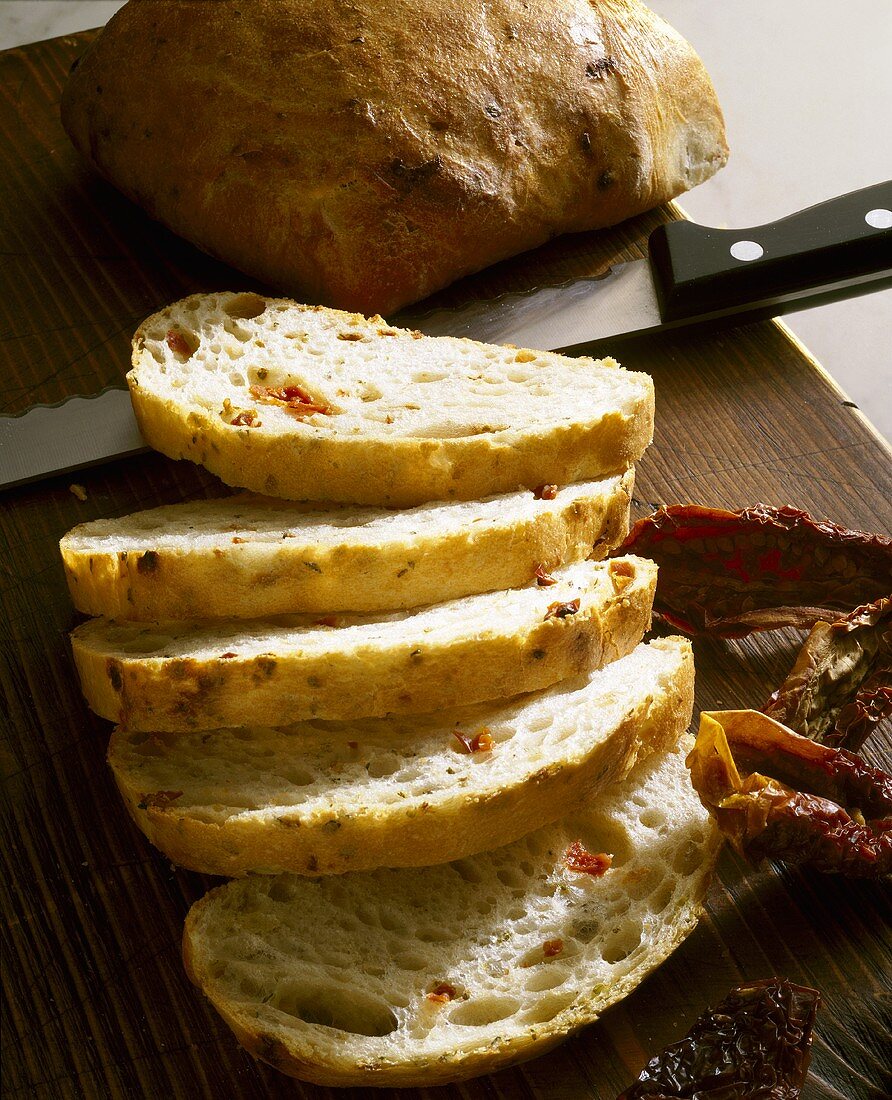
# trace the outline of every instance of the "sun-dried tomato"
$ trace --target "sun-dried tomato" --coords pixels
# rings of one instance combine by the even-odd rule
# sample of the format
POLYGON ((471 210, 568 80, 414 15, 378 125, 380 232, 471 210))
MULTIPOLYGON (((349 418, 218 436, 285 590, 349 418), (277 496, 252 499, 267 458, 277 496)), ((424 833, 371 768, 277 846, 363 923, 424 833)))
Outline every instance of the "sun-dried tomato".
POLYGON ((545 617, 545 621, 552 619, 563 619, 575 614, 579 611, 580 603, 580 599, 578 598, 567 602, 556 602, 549 605, 545 617))
POLYGON ((892 539, 847 529, 790 507, 776 508, 759 504, 738 512, 687 505, 665 507, 635 524, 618 553, 633 553, 652 558, 661 567, 654 609, 674 626, 691 634, 707 630, 729 638, 788 625, 808 628, 823 619, 886 596, 892 589, 892 539))
POLYGON ((289 412, 299 415, 309 415, 317 413, 328 415, 331 411, 330 407, 324 403, 313 398, 307 391, 297 384, 290 384, 279 388, 271 387, 251 386, 250 392, 256 399, 271 404, 276 404, 282 406, 289 412))
POLYGON ((563 952, 564 943, 563 939, 559 938, 548 940, 543 943, 543 955, 547 958, 555 957, 563 952))
POLYGON ((454 999, 456 995, 456 990, 450 983, 443 982, 437 984, 427 995, 428 1000, 435 1003, 446 1003, 454 999))
POLYGON ((457 729, 453 731, 453 734, 462 747, 461 751, 467 754, 492 751, 495 743, 493 738, 488 728, 484 727, 472 737, 466 736, 457 729))
POLYGON ((736 988, 718 1005, 702 1014, 682 1040, 671 1045, 647 1063, 636 1082, 622 1093, 618 1100, 757 1100, 797 1100, 810 1063, 812 1034, 821 994, 810 988, 796 985, 780 978, 751 982, 736 988))
POLYGON ((564 862, 567 868, 576 873, 587 874, 597 878, 603 875, 611 868, 613 855, 605 853, 591 853, 582 845, 581 841, 577 840, 569 845, 564 855, 564 862))
POLYGON ((623 559, 614 559, 609 562, 609 573, 615 589, 620 593, 634 580, 635 574, 635 569, 632 563, 623 559))
POLYGON ((845 750, 827 747, 796 734, 760 712, 752 711, 702 712, 698 737, 687 761, 693 784, 702 802, 736 849, 754 863, 766 857, 860 877, 878 877, 892 870, 892 777, 845 750))
POLYGON ((260 421, 256 420, 256 413, 253 411, 243 411, 230 421, 231 426, 237 426, 258 427, 262 426, 260 421))
POLYGON ((892 598, 884 598, 875 603, 857 608, 849 615, 832 623, 817 622, 805 643, 790 673, 765 706, 763 712, 796 732, 824 744, 857 750, 878 723, 892 714, 892 598))
POLYGON ((544 587, 548 587, 557 583, 556 578, 546 572, 543 566, 541 564, 536 567, 535 574, 537 586, 544 587))
POLYGON ((183 333, 175 329, 170 329, 166 335, 166 342, 171 351, 178 355, 188 358, 194 353, 195 349, 183 333))
POLYGON ((541 484, 533 490, 535 499, 552 500, 556 498, 558 491, 558 486, 554 484, 541 484))

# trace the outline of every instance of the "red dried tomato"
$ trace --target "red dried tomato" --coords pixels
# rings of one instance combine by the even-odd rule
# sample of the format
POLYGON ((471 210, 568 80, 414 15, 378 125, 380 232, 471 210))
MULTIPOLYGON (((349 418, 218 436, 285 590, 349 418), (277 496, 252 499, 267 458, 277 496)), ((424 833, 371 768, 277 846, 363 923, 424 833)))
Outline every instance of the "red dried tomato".
POLYGON ((706 630, 729 638, 787 625, 810 628, 816 622, 888 595, 892 588, 892 540, 879 535, 849 530, 827 520, 816 520, 801 510, 758 505, 736 512, 690 505, 665 507, 635 524, 618 553, 635 553, 655 560, 661 568, 654 609, 674 626, 692 635, 706 630))
POLYGON ((453 734, 460 744, 464 753, 469 754, 492 751, 495 743, 488 729, 485 727, 472 737, 468 737, 456 729, 453 734))
POLYGON ((581 841, 577 840, 570 844, 564 855, 564 862, 567 868, 575 873, 586 874, 596 877, 602 877, 612 865, 612 855, 605 853, 591 853, 582 845, 581 841))

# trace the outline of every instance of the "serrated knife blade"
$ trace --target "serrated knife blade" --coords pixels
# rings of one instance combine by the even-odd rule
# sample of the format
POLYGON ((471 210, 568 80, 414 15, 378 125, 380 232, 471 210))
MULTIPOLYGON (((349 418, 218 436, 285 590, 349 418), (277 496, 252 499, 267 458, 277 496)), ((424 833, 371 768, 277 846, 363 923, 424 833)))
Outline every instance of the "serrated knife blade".
POLYGON ((442 309, 415 316, 404 312, 397 322, 431 336, 456 336, 497 344, 509 342, 541 350, 567 349, 620 336, 626 337, 661 327, 662 321, 650 266, 644 259, 614 266, 600 276, 582 278, 557 285, 540 287, 520 293, 510 293, 485 302, 475 301, 454 309, 442 309))
MULTIPOLYGON (((600 276, 580 278, 558 286, 545 286, 452 308, 421 312, 411 309, 390 320, 433 336, 447 335, 577 354, 596 348, 601 355, 610 351, 610 342, 641 334, 692 326, 752 321, 892 286, 892 180, 814 206, 776 222, 746 230, 721 230, 682 220, 659 226, 648 239, 648 259, 616 265, 600 276)), ((95 397, 73 397, 53 407, 38 406, 17 417, 0 417, 0 489, 137 453, 144 449, 125 389, 110 389, 95 397)))
POLYGON ((11 488, 57 474, 73 472, 113 458, 129 457, 148 449, 137 427, 128 390, 124 388, 108 388, 94 396, 69 398, 55 405, 37 405, 16 417, 0 417, 0 488, 11 488))

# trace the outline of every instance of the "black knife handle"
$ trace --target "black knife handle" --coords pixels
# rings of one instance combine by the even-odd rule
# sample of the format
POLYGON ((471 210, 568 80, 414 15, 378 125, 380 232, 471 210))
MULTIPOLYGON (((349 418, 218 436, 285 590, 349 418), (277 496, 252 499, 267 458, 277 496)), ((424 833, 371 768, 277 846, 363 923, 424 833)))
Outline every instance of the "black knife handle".
POLYGON ((747 306, 762 306, 761 313, 779 313, 796 308, 796 293, 827 286, 827 301, 859 291, 847 288, 846 283, 882 272, 892 273, 892 180, 823 202, 773 223, 745 230, 728 230, 704 227, 689 221, 678 221, 659 226, 649 237, 650 259, 662 320, 669 322, 722 311, 745 312, 747 306))

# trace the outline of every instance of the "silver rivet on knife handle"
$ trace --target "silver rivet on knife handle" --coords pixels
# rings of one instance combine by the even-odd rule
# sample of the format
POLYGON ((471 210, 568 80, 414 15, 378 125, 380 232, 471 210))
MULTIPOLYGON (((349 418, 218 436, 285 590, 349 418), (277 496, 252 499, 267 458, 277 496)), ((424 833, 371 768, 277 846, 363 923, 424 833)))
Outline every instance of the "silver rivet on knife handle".
POLYGON ((71 472, 109 459, 125 457, 145 451, 147 447, 139 432, 133 412, 129 392, 126 388, 109 388, 92 397, 74 396, 52 406, 38 404, 19 416, 0 416, 0 489, 9 488, 50 475, 71 472))

